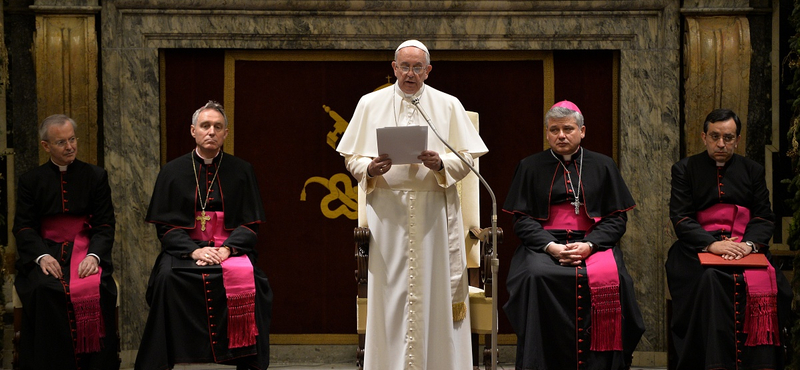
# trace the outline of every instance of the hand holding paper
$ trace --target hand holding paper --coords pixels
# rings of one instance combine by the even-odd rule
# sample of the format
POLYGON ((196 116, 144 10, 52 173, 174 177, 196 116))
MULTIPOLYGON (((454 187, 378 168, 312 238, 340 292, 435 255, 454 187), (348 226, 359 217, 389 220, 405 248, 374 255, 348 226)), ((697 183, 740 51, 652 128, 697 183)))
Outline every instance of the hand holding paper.
POLYGON ((392 161, 387 154, 383 154, 371 160, 373 161, 368 165, 368 174, 373 177, 375 176, 382 175, 389 171, 392 165, 392 161))

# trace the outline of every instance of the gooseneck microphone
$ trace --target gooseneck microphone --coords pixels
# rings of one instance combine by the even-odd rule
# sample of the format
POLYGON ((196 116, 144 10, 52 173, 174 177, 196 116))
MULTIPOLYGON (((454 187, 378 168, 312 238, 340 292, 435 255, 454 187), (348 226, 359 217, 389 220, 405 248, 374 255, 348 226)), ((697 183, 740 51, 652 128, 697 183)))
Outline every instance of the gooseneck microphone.
POLYGON ((432 123, 430 118, 422 108, 419 103, 418 97, 411 100, 411 102, 419 111, 428 125, 440 141, 465 164, 475 174, 491 196, 492 202, 491 230, 492 234, 492 255, 491 262, 492 284, 492 329, 491 336, 492 370, 496 370, 497 362, 497 311, 497 277, 499 262, 497 255, 497 206, 495 194, 482 175, 456 150, 442 137, 432 123))

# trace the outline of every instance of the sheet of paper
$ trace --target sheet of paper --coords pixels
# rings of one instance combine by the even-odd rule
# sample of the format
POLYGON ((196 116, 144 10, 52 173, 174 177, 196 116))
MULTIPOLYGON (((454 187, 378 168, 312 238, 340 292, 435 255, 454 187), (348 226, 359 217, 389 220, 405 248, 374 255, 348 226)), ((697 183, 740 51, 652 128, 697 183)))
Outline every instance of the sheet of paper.
POLYGON ((392 161, 392 164, 401 164, 422 163, 418 158, 421 152, 427 149, 427 144, 428 126, 403 126, 401 127, 386 127, 376 129, 377 141, 378 150, 379 154, 388 154, 392 161))

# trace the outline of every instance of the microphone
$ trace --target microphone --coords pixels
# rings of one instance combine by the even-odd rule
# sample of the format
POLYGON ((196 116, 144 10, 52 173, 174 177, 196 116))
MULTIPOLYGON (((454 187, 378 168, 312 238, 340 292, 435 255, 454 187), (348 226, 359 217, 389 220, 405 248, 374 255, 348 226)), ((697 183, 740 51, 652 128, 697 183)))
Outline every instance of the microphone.
POLYGON ((492 202, 491 230, 492 232, 492 256, 491 261, 492 283, 492 331, 491 335, 492 357, 492 370, 496 370, 498 360, 497 357, 497 297, 497 276, 499 264, 499 260, 497 257, 497 204, 494 192, 481 174, 456 150, 442 137, 432 123, 430 118, 422 108, 419 103, 418 97, 410 101, 419 111, 428 125, 440 141, 466 165, 475 174, 491 196, 492 202))

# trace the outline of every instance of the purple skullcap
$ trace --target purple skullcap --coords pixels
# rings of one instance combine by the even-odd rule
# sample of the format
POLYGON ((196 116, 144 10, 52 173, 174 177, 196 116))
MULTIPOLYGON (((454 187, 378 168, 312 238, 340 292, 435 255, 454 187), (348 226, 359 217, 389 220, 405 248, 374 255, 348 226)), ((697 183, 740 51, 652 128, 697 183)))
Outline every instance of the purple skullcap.
POLYGON ((560 107, 569 109, 577 112, 582 114, 579 108, 572 102, 567 100, 564 100, 554 104, 550 109, 552 109, 556 107, 560 107))

